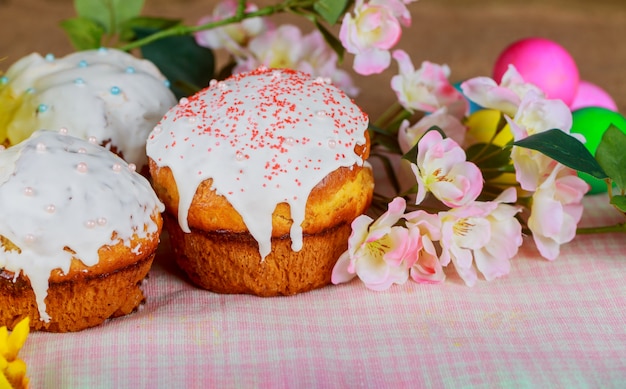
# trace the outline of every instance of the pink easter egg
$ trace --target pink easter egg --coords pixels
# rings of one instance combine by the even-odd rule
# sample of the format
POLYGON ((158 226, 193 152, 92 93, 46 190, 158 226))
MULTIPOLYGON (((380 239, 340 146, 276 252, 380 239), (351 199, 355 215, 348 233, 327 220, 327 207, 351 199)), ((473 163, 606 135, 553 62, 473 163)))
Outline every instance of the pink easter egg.
POLYGON ((525 81, 536 85, 543 90, 549 99, 562 99, 568 106, 573 101, 577 91, 579 82, 579 73, 575 62, 570 54, 560 45, 555 42, 544 38, 533 37, 520 40, 508 46, 500 55, 496 61, 493 72, 493 79, 500 83, 503 74, 507 71, 509 64, 513 64, 525 81))
POLYGON ((614 111, 618 111, 617 105, 611 96, 604 90, 598 86, 590 82, 584 80, 580 80, 577 92, 574 99, 570 105, 571 110, 574 111, 586 107, 602 107, 614 111))

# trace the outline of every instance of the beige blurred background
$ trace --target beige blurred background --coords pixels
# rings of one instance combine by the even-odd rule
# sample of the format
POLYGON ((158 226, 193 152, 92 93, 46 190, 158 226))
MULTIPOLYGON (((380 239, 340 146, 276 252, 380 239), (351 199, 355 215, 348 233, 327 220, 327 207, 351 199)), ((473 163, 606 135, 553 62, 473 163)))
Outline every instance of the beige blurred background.
MULTIPOLYGON (((626 112, 626 9, 626 0, 421 0, 409 6, 413 16, 413 25, 406 30, 398 47, 408 51, 417 67, 424 60, 450 65, 452 72, 451 78, 453 82, 480 75, 491 75, 492 66, 499 53, 509 44, 518 39, 531 36, 540 36, 555 40, 568 49, 577 62, 582 79, 598 84, 612 95, 622 113, 626 112)), ((58 25, 59 21, 74 16, 72 0, 0 0, 0 58, 6 57, 0 64, 0 69, 5 69, 21 57, 34 51, 62 56, 72 50, 68 40, 58 25)), ((200 17, 211 12, 217 1, 185 0, 146 0, 145 15, 184 19, 188 24, 195 24, 200 17)), ((355 78, 363 93, 356 99, 373 118, 395 99, 389 87, 389 80, 398 70, 393 63, 391 68, 381 75, 355 78)), ((277 23, 284 22, 297 23, 307 30, 311 28, 307 21, 289 15, 283 15, 275 19, 277 23)), ((272 4, 279 0, 257 0, 256 5, 272 4)), ((347 57, 346 66, 351 64, 351 57, 347 57)))

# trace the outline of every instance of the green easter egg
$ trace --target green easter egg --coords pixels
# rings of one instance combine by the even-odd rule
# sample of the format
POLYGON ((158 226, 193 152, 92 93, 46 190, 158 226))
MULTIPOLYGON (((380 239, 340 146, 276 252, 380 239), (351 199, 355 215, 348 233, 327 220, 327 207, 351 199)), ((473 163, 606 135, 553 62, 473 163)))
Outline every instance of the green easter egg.
MULTIPOLYGON (((572 133, 578 133, 584 135, 586 139, 585 147, 594 155, 606 129, 612 124, 626 134, 626 118, 619 113, 602 107, 584 107, 573 112, 573 124, 571 130, 572 133)), ((593 194, 602 193, 607 191, 607 186, 605 182, 585 173, 579 173, 579 176, 587 182, 591 187, 589 194, 593 194)))

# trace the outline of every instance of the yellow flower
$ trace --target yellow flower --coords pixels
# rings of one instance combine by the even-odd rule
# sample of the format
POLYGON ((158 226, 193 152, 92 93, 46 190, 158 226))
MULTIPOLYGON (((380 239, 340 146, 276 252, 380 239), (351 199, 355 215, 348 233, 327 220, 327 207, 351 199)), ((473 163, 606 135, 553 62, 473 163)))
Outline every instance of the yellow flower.
POLYGON ((28 388, 28 379, 26 376, 26 366, 25 362, 18 358, 18 352, 24 344, 27 338, 29 331, 29 318, 26 317, 18 323, 10 334, 9 333, 6 326, 0 327, 0 389, 28 388))

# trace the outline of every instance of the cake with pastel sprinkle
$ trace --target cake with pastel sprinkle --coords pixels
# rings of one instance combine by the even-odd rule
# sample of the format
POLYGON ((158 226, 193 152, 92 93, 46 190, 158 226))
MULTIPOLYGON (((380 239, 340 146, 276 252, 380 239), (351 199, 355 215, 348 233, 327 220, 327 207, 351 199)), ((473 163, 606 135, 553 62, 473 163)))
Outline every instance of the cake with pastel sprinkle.
POLYGON ((67 129, 56 132, 41 130, 19 144, 0 151, 0 326, 12 327, 28 315, 32 329, 56 332, 77 331, 100 324, 109 318, 129 314, 145 299, 140 287, 151 266, 159 240, 163 207, 146 178, 135 171, 136 167, 99 145, 67 134, 67 129))
POLYGON ((163 117, 148 137, 147 148, 154 188, 165 205, 164 222, 169 233, 176 261, 194 283, 209 290, 222 293, 248 293, 263 296, 288 295, 306 291, 329 284, 333 265, 346 248, 352 220, 367 210, 373 191, 373 174, 366 160, 369 153, 368 118, 354 102, 327 80, 293 70, 261 68, 251 72, 235 75, 223 81, 212 81, 209 87, 188 98, 184 98, 163 117))
POLYGON ((116 49, 104 48, 73 53, 58 59, 51 54, 43 56, 33 53, 15 62, 0 79, 0 144, 7 146, 16 144, 27 138, 38 129, 58 130, 65 127, 70 135, 95 141, 123 157, 127 162, 136 164, 140 168, 146 164, 145 144, 148 134, 164 113, 176 103, 175 97, 168 87, 168 82, 153 63, 116 49))

